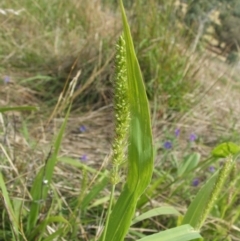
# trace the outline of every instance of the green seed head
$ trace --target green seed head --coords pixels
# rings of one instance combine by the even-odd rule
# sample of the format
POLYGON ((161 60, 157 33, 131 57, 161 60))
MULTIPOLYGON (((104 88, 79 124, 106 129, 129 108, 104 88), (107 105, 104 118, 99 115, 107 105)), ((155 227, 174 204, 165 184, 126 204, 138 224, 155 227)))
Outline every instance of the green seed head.
MULTIPOLYGON (((118 166, 122 164, 125 160, 125 156, 124 153, 127 145, 127 135, 129 126, 130 116, 129 106, 128 93, 127 69, 126 66, 126 54, 125 41, 122 35, 119 39, 116 49, 116 76, 114 84, 114 99, 115 121, 115 138, 112 146, 113 150, 113 169, 118 170, 118 166)), ((120 179, 113 177, 112 180, 115 180, 114 183, 120 179)), ((114 171, 112 174, 118 176, 117 171, 114 171)))
POLYGON ((118 163, 119 165, 123 162, 124 156, 124 151, 126 144, 127 135, 129 124, 130 115, 129 111, 128 90, 127 74, 126 63, 126 56, 125 41, 122 35, 119 39, 117 46, 116 63, 116 80, 114 84, 114 89, 115 93, 114 98, 115 120, 115 140, 113 146, 114 159, 114 163, 118 163))

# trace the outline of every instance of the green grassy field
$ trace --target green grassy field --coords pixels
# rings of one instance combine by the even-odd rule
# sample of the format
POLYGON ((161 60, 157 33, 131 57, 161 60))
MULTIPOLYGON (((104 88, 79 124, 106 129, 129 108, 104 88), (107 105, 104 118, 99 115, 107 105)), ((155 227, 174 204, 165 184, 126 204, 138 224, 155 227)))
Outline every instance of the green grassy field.
MULTIPOLYGON (((121 12, 116 1, 81 1, 74 0, 64 1, 2 0, 0 4, 0 43, 0 71, 1 75, 0 92, 0 160, 1 170, 0 181, 1 195, 0 240, 45 240, 104 240, 103 227, 116 227, 112 218, 107 226, 106 222, 109 205, 122 207, 125 202, 119 204, 125 185, 132 183, 139 174, 137 202, 128 207, 136 210, 131 219, 119 220, 119 226, 129 222, 130 227, 124 240, 139 240, 146 236, 178 227, 182 224, 190 224, 204 238, 193 240, 234 241, 240 240, 239 203, 239 164, 237 159, 239 139, 239 78, 236 69, 227 65, 220 59, 202 47, 200 51, 192 52, 183 36, 184 26, 179 25, 174 1, 123 1, 125 5, 137 58, 141 69, 146 89, 146 96, 149 102, 151 126, 153 141, 152 149, 154 162, 151 182, 144 188, 150 174, 143 173, 146 167, 141 166, 146 154, 144 150, 139 151, 140 168, 137 173, 133 164, 123 156, 132 154, 130 140, 137 145, 147 146, 145 139, 151 138, 151 133, 137 126, 149 126, 144 121, 148 112, 146 102, 140 102, 145 98, 140 85, 124 92, 130 91, 132 121, 130 127, 129 140, 123 139, 120 144, 113 144, 116 138, 123 134, 116 131, 114 112, 117 108, 116 101, 116 79, 123 77, 117 75, 115 68, 119 72, 116 56, 116 43, 123 30, 121 12), (196 195, 202 187, 211 201, 211 195, 203 188, 209 185, 215 190, 214 181, 229 160, 229 154, 233 155, 234 162, 228 175, 220 180, 224 181, 221 191, 215 196, 214 201, 202 224, 197 212, 193 214, 190 204, 197 200, 200 207, 204 201, 196 195), (125 159, 117 164, 112 161, 114 153, 125 159), (231 142, 230 146, 220 146, 221 154, 215 149, 220 143, 231 142), (124 152, 118 155, 114 152, 116 145, 120 145, 124 152), (135 123, 133 112, 139 117, 135 123), (137 112, 140 107, 142 116, 137 112)), ((121 212, 113 211, 114 215, 120 218, 121 212)), ((122 116, 121 122, 127 119, 127 114, 122 116)), ((139 74, 134 66, 135 74, 132 79, 139 74)), ((128 125, 118 127, 128 130, 128 125)), ((111 232, 105 231, 108 238, 111 232)), ((195 210, 199 210, 195 202, 195 210)))

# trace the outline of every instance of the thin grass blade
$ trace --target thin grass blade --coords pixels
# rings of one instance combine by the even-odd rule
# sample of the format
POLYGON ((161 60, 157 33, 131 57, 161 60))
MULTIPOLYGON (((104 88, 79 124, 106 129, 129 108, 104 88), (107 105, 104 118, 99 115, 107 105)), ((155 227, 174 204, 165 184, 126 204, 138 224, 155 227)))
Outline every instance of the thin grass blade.
POLYGON ((0 113, 11 111, 37 111, 38 109, 38 107, 30 106, 19 106, 15 107, 0 107, 0 113))
POLYGON ((0 188, 2 193, 1 194, 2 197, 0 198, 3 198, 5 208, 7 211, 9 219, 10 219, 13 231, 13 232, 17 238, 19 235, 19 224, 18 219, 15 214, 14 211, 12 204, 10 200, 6 186, 1 172, 0 173, 0 188))
POLYGON ((66 114, 55 141, 53 145, 54 150, 52 156, 50 153, 50 157, 45 161, 45 164, 41 169, 37 175, 33 183, 31 190, 32 201, 29 214, 28 216, 27 225, 27 232, 28 236, 33 230, 36 225, 39 215, 39 212, 40 208, 45 201, 46 200, 52 179, 54 168, 57 162, 58 155, 60 148, 61 143, 66 126, 67 122, 70 112, 72 104, 72 93, 74 90, 77 80, 77 75, 73 80, 70 85, 70 90, 69 88, 70 95, 68 95, 66 99, 68 100, 67 105, 67 109, 66 114))
POLYGON ((94 200, 94 199, 99 193, 101 191, 105 188, 109 181, 109 178, 105 176, 106 177, 101 178, 97 183, 98 184, 94 185, 87 195, 84 197, 81 203, 81 208, 82 210, 87 209, 91 201, 94 200))
POLYGON ((147 219, 158 216, 163 215, 174 215, 179 216, 180 214, 174 207, 168 206, 163 206, 161 207, 155 208, 144 213, 135 218, 132 222, 132 225, 139 222, 144 220, 147 219))
POLYGON ((70 225, 70 223, 66 219, 61 216, 51 216, 47 218, 38 225, 34 230, 31 235, 30 237, 29 235, 29 240, 33 240, 35 236, 36 237, 40 232, 41 234, 41 231, 46 229, 47 225, 51 224, 52 223, 64 223, 68 225, 70 225))

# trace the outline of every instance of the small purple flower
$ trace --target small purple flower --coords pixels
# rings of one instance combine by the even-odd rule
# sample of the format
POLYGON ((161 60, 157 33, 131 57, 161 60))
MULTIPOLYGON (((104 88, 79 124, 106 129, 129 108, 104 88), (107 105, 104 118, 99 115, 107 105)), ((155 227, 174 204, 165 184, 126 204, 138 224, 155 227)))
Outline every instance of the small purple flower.
POLYGON ((195 178, 192 182, 192 186, 197 187, 198 186, 200 182, 199 178, 195 178))
POLYGON ((163 145, 165 149, 171 149, 172 147, 172 142, 171 141, 167 141, 163 143, 165 144, 163 145))
POLYGON ((80 125, 79 131, 82 133, 86 132, 86 128, 83 124, 81 127, 80 125))
POLYGON ((191 133, 189 139, 190 142, 194 142, 197 138, 197 135, 193 133, 191 133))
POLYGON ((81 156, 80 159, 81 161, 86 162, 88 159, 86 154, 85 154, 81 156))
POLYGON ((7 84, 10 82, 10 77, 8 76, 4 76, 3 81, 6 85, 7 84))
POLYGON ((209 172, 214 173, 215 171, 215 167, 213 166, 209 166, 209 169, 208 167, 209 172))
POLYGON ((177 128, 175 131, 175 135, 177 138, 180 134, 180 128, 177 128))

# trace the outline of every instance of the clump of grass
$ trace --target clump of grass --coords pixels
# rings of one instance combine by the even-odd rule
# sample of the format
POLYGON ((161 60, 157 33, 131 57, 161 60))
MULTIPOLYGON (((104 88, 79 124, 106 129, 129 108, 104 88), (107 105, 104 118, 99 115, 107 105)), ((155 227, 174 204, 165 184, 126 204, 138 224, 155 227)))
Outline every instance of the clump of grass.
POLYGON ((186 94, 191 93, 196 86, 192 81, 190 75, 186 75, 186 71, 188 67, 188 58, 187 49, 184 45, 184 42, 182 36, 182 29, 178 22, 176 11, 175 1, 170 1, 166 2, 162 1, 149 1, 146 5, 146 1, 140 1, 135 5, 134 12, 135 15, 132 22, 133 30, 133 39, 136 44, 140 65, 143 71, 143 75, 146 82, 146 87, 148 95, 150 99, 157 99, 159 106, 165 107, 167 109, 181 111, 185 111, 189 109, 189 100, 185 99, 186 94))
POLYGON ((82 71, 81 79, 77 87, 79 91, 77 95, 79 102, 90 103, 107 102, 110 98, 108 93, 109 89, 109 79, 112 73, 111 68, 108 63, 112 60, 114 47, 115 36, 117 29, 116 18, 113 17, 112 13, 102 9, 102 5, 98 2, 94 3, 90 1, 78 1, 72 0, 65 3, 41 1, 39 3, 22 0, 17 2, 3 1, 0 7, 3 9, 11 9, 15 11, 21 10, 18 15, 12 13, 8 11, 4 14, 0 14, 0 18, 2 22, 2 26, 0 32, 2 45, 1 52, 1 57, 0 61, 5 75, 11 75, 12 71, 19 74, 14 76, 16 81, 38 92, 38 96, 45 101, 48 100, 50 105, 54 104, 52 96, 56 100, 64 85, 68 78, 73 78, 80 68, 82 71))
MULTIPOLYGON (((168 137, 162 144, 167 154, 164 162, 172 161, 167 166, 161 165, 153 171, 153 148, 149 106, 142 76, 135 52, 131 35, 124 9, 120 0, 124 29, 124 33, 120 40, 120 62, 117 61, 116 100, 115 105, 117 122, 114 148, 112 180, 113 188, 110 196, 107 185, 110 175, 109 171, 101 169, 95 170, 85 163, 87 160, 86 156, 82 157, 81 161, 67 157, 59 157, 60 148, 74 96, 78 91, 75 87, 80 74, 66 87, 60 97, 54 113, 65 114, 61 126, 53 143, 52 152, 46 157, 29 188, 14 165, 7 149, 0 144, 3 154, 4 163, 7 159, 16 175, 12 181, 16 187, 23 186, 25 191, 21 199, 17 198, 11 190, 1 173, 0 178, 0 185, 3 203, 2 207, 3 211, 0 236, 4 240, 52 240, 56 239, 71 240, 87 240, 92 239, 120 241, 131 236, 135 240, 194 240, 202 237, 198 233, 211 225, 205 225, 205 220, 209 214, 220 219, 229 218, 233 213, 233 208, 238 202, 237 191, 240 182, 236 176, 236 168, 233 164, 240 152, 240 147, 232 143, 225 143, 215 148, 207 160, 200 162, 200 155, 196 152, 188 154, 179 162, 172 158, 173 138, 168 137), (184 178, 192 178, 189 174, 217 162, 222 158, 225 163, 220 169, 213 174, 191 202, 191 188, 187 185, 183 188, 184 178), (65 184, 58 187, 54 181, 54 170, 58 161, 69 165, 67 169, 76 168, 74 172, 70 173, 70 182, 74 182, 73 176, 79 179, 75 183, 78 188, 73 198, 74 186, 64 193, 65 184), (127 147, 127 177, 115 204, 115 187, 119 179, 118 174, 120 165, 124 162, 124 152, 127 147), (186 210, 178 210, 170 204, 177 206, 173 201, 174 195, 182 190, 186 190, 190 205, 186 210), (154 204, 154 198, 160 194, 167 197, 162 199, 168 204, 162 205, 158 199, 157 208, 147 206, 148 202, 154 204), (231 192, 221 195, 222 187, 230 175, 231 192), (103 233, 102 224, 105 220, 106 206, 110 209, 103 233), (142 230, 143 226, 149 228, 150 236, 142 230), (136 207, 141 214, 139 217, 134 217, 136 207), (179 218, 167 219, 166 215, 173 215, 179 218), (138 222, 138 229, 130 228, 138 222), (156 219, 154 228, 151 219, 156 219), (94 224, 94 229, 89 228, 89 224, 94 224), (163 220, 164 228, 158 223, 163 220), (153 172, 155 176, 151 184, 153 172), (155 227, 161 231, 156 233, 155 227), (217 206, 218 210, 211 210, 217 206), (68 197, 70 202, 65 202, 68 197), (182 211, 183 218, 179 211, 182 211), (162 219, 158 216, 164 216, 162 219)), ((212 235, 221 237, 222 233, 227 236, 227 229, 221 230, 217 233, 209 229, 203 232, 207 238, 212 235)), ((1 113, 11 110, 32 110, 31 107, 6 108, 0 108, 1 113)), ((190 146, 197 138, 196 133, 191 133, 189 137, 190 146)), ((239 209, 231 221, 238 223, 239 209)), ((174 139, 179 136, 179 130, 176 130, 174 139)), ((85 132, 86 128, 81 127, 80 131, 85 132)), ((26 127, 23 132, 28 136, 26 127)), ((194 186, 200 183, 193 181, 194 186)), ((229 227, 234 230, 235 225, 229 227)), ((61 179, 60 183, 66 181, 61 179)))
MULTIPOLYGON (((68 83, 68 78, 75 76, 77 70, 82 69, 81 76, 74 99, 85 106, 95 105, 95 108, 107 103, 111 100, 110 82, 113 78, 113 72, 111 66, 115 50, 114 43, 119 32, 119 17, 117 13, 117 8, 111 8, 113 1, 96 2, 71 0, 67 3, 49 3, 42 1, 38 3, 22 0, 15 3, 4 2, 1 9, 23 10, 17 15, 8 13, 0 16, 3 22, 3 27, 0 31, 3 45, 1 56, 8 56, 0 59, 1 64, 6 70, 10 66, 13 71, 19 72, 22 76, 16 76, 17 81, 37 91, 40 98, 49 101, 49 105, 54 105, 52 94, 56 100, 64 85, 68 83)), ((191 92, 195 86, 190 76, 186 74, 188 60, 185 48, 181 36, 181 28, 175 16, 177 10, 172 0, 167 2, 151 0, 147 2, 143 1, 134 2, 126 1, 128 12, 131 17, 130 25, 133 26, 133 40, 137 47, 140 65, 143 70, 147 93, 150 100, 157 99, 159 104, 167 109, 181 111, 190 109, 189 100, 185 97, 187 93, 191 92)))

